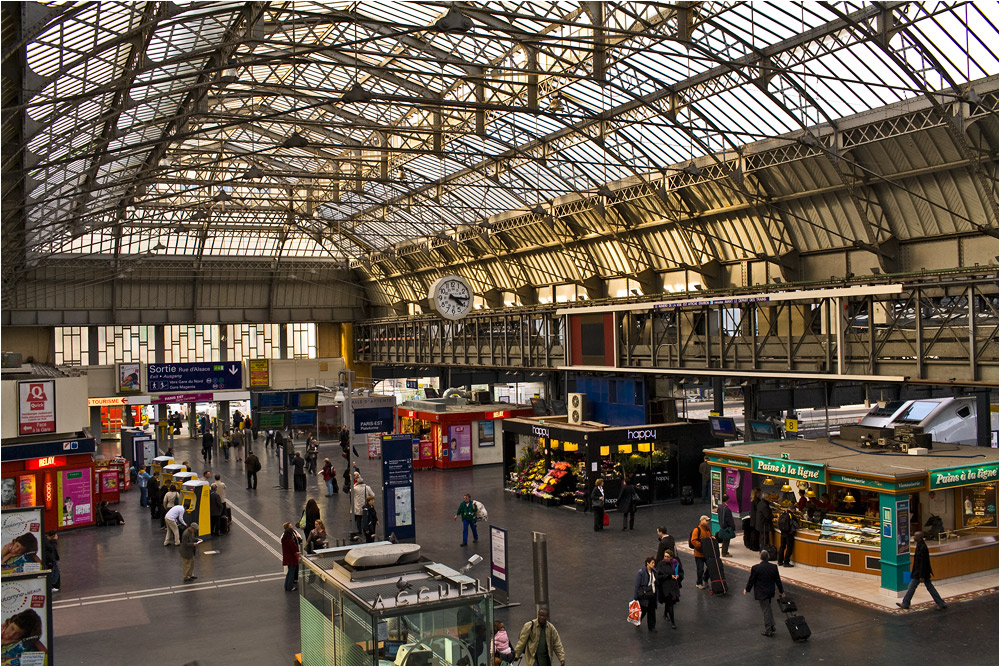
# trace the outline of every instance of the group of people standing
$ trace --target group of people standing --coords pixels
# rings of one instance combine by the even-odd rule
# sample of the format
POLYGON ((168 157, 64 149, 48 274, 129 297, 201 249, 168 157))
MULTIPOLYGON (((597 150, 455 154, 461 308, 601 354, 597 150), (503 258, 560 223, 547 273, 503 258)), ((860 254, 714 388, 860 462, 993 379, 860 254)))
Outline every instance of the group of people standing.
MULTIPOLYGON (((640 498, 634 480, 634 476, 628 475, 617 499, 616 508, 622 515, 622 531, 629 530, 634 530, 634 521, 640 498)), ((594 531, 601 531, 610 523, 606 518, 607 499, 605 494, 603 478, 598 478, 595 482, 590 495, 590 506, 594 515, 594 531)))

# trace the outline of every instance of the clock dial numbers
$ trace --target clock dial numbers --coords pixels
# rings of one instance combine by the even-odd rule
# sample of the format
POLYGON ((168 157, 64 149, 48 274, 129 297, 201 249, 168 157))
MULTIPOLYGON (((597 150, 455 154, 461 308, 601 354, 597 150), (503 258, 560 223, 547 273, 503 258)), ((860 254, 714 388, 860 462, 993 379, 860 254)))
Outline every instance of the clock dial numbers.
POLYGON ((439 314, 448 319, 459 319, 468 314, 472 308, 472 293, 469 285, 462 279, 455 277, 445 277, 435 284, 432 296, 432 303, 439 314))

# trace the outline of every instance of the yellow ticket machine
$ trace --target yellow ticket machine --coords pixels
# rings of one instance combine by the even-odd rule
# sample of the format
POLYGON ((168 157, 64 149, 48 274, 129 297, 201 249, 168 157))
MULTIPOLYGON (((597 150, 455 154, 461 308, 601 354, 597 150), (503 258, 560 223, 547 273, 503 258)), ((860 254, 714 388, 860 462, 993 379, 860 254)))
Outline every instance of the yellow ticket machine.
POLYGON ((169 456, 159 456, 152 459, 150 471, 150 474, 155 477, 160 481, 163 479, 162 472, 163 467, 174 463, 174 459, 169 456))
POLYGON ((161 484, 169 484, 173 483, 173 475, 180 472, 187 472, 187 467, 182 464, 173 463, 168 465, 162 466, 160 476, 160 480, 161 484))
POLYGON ((172 476, 172 481, 180 490, 183 486, 183 484, 191 480, 198 479, 198 473, 187 471, 177 472, 172 476))
POLYGON ((209 536, 211 532, 210 515, 210 488, 209 483, 203 480, 192 478, 181 485, 181 492, 182 502, 185 509, 184 521, 189 525, 193 522, 197 523, 199 527, 198 533, 199 537, 209 536))

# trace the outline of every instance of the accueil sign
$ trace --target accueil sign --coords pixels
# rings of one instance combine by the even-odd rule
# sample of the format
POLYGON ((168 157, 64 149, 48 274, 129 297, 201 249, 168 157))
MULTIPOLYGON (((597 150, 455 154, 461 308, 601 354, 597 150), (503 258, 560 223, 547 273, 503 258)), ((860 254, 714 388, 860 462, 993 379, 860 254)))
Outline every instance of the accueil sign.
POLYGON ((753 473, 779 476, 784 478, 795 479, 818 483, 825 483, 825 466, 805 463, 789 460, 782 460, 752 457, 752 469, 753 473))

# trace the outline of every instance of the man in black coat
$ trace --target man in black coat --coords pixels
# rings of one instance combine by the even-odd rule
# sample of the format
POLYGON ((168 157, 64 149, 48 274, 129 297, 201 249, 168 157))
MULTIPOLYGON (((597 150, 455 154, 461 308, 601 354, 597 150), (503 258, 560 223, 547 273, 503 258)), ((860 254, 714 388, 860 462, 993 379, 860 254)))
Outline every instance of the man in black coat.
POLYGON ((936 604, 936 610, 943 610, 948 607, 931 582, 932 572, 928 548, 925 541, 923 532, 917 531, 913 536, 915 543, 915 551, 912 562, 911 571, 911 581, 903 600, 896 605, 903 609, 909 609, 910 602, 920 582, 922 581, 936 604))
POLYGON ((735 536, 736 528, 735 522, 732 511, 728 504, 729 498, 728 494, 723 494, 717 509, 717 517, 720 527, 717 537, 720 543, 721 551, 721 555, 725 557, 730 557, 729 546, 732 536, 735 536))
POLYGON ((780 573, 777 566, 769 562, 769 556, 767 550, 761 550, 760 555, 761 562, 751 568, 748 582, 744 591, 744 596, 753 588, 754 598, 758 601, 764 616, 765 631, 761 634, 770 637, 774 635, 775 629, 772 606, 772 601, 776 588, 780 594, 779 598, 785 596, 780 578, 780 573))
POLYGON ((658 564, 663 560, 665 552, 669 550, 671 553, 675 553, 675 539, 669 534, 664 526, 659 526, 656 530, 659 540, 656 557, 656 563, 658 564))

